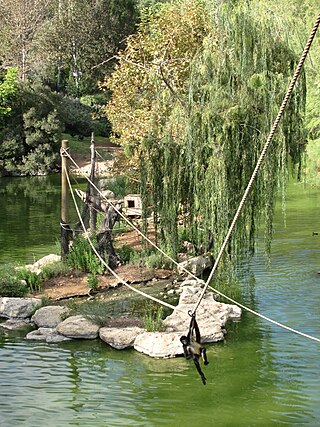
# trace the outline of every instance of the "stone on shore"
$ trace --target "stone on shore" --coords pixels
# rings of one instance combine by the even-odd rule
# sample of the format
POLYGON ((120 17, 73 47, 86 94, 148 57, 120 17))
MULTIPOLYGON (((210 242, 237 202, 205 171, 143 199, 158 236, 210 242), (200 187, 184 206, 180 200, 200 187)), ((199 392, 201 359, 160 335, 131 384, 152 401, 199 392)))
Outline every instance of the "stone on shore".
POLYGON ((183 354, 182 343, 181 345, 180 338, 183 333, 177 332, 144 332, 136 337, 134 344, 134 349, 140 352, 156 358, 171 358, 183 354))
MULTIPOLYGON (((188 279, 181 284, 182 288, 179 303, 171 315, 166 318, 163 323, 166 329, 166 332, 148 332, 138 335, 134 343, 134 348, 139 351, 153 357, 174 357, 183 354, 182 345, 180 341, 180 337, 187 334, 189 329, 190 319, 188 312, 193 310, 195 304, 200 296, 204 282, 195 279, 189 280, 188 279)), ((220 303, 215 301, 213 293, 206 292, 197 310, 196 317, 200 330, 202 342, 205 343, 223 341, 225 332, 224 328, 227 321, 240 319, 241 313, 241 309, 235 305, 220 303)))
POLYGON ((67 315, 69 311, 68 307, 58 306, 45 306, 38 309, 32 317, 31 320, 39 327, 51 328, 55 328, 58 324, 62 322, 67 315))
POLYGON ((135 341, 136 337, 144 331, 144 329, 138 327, 133 326, 133 327, 118 328, 102 327, 99 331, 99 336, 101 340, 102 340, 114 348, 119 350, 127 348, 132 347, 135 341))
POLYGON ((33 264, 29 264, 24 267, 26 268, 33 272, 37 274, 40 274, 43 267, 44 267, 50 264, 57 262, 61 260, 61 257, 58 255, 54 254, 50 254, 43 257, 37 261, 33 264))
POLYGON ((57 332, 55 328, 48 328, 42 327, 38 329, 30 332, 26 335, 26 339, 31 340, 44 341, 48 343, 57 343, 71 340, 71 339, 62 335, 57 332))
POLYGON ((8 318, 23 319, 31 317, 36 307, 41 305, 41 299, 35 298, 26 298, 6 297, 2 297, 0 300, 0 317, 8 318))
POLYGON ((6 321, 2 323, 0 323, 0 327, 9 330, 16 330, 25 328, 29 326, 30 326, 30 320, 26 318, 27 319, 9 319, 6 321))
POLYGON ((212 267, 213 263, 212 262, 212 257, 209 255, 202 255, 190 258, 185 261, 179 263, 177 267, 180 274, 182 274, 186 271, 183 269, 185 269, 190 272, 196 276, 200 276, 203 272, 205 270, 212 267))
POLYGON ((99 326, 90 320, 85 317, 81 315, 75 315, 77 316, 72 316, 68 318, 59 324, 56 328, 57 332, 69 338, 82 339, 93 339, 98 338, 99 326))

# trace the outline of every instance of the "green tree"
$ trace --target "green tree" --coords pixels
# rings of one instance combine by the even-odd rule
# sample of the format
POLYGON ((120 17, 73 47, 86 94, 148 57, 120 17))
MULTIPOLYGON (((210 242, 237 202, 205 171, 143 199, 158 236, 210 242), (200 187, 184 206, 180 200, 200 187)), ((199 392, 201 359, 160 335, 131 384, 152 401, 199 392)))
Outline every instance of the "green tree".
POLYGON ((110 66, 114 63, 111 59, 120 47, 124 46, 123 42, 126 36, 134 31, 137 15, 135 0, 125 0, 120 2, 116 0, 103 0, 99 1, 91 0, 54 0, 51 4, 52 14, 46 21, 38 33, 34 43, 34 57, 38 58, 36 70, 37 74, 48 77, 51 81, 55 75, 56 87, 65 90, 70 94, 77 96, 87 93, 94 93, 97 89, 97 81, 102 78, 104 74, 110 70, 110 66), (45 62, 40 59, 45 58, 45 62))
POLYGON ((17 93, 17 68, 12 68, 5 71, 3 77, 0 77, 0 125, 2 122, 4 117, 10 114, 12 110, 12 104, 14 100, 17 93))
POLYGON ((12 114, 5 120, 3 125, 0 129, 0 156, 1 160, 0 167, 2 174, 12 174, 35 175, 48 173, 54 169, 58 154, 58 149, 61 138, 62 122, 60 115, 60 104, 61 100, 60 96, 52 92, 49 88, 37 83, 30 84, 25 83, 20 85, 19 90, 15 103, 11 105, 12 110, 12 114))
MULTIPOLYGON (((111 78, 107 79, 104 86, 112 90, 112 101, 105 107, 117 138, 126 148, 127 153, 135 156, 135 161, 140 171, 141 189, 145 203, 159 220, 161 239, 167 251, 176 257, 178 249, 178 220, 182 214, 185 229, 198 248, 207 246, 209 233, 213 238, 212 254, 216 256, 272 124, 298 58, 293 45, 289 45, 288 23, 265 6, 262 1, 244 2, 226 1, 217 3, 210 0, 182 0, 157 6, 152 13, 146 15, 137 35, 130 38, 126 49, 120 56, 119 65, 111 78)), ((279 182, 285 179, 288 155, 298 164, 305 140, 302 122, 305 104, 305 81, 303 73, 261 172, 248 200, 229 246, 229 257, 242 253, 252 253, 257 220, 262 212, 266 221, 267 244, 272 236, 272 215, 274 199, 279 182)))

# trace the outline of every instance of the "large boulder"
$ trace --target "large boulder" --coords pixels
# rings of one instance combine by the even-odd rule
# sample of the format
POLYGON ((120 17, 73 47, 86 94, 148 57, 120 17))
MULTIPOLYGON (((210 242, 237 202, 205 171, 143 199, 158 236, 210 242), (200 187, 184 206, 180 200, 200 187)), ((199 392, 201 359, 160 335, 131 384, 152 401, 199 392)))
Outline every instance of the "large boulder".
POLYGON ((209 255, 201 255, 194 257, 190 258, 185 261, 179 263, 177 267, 178 269, 179 274, 183 274, 186 270, 190 272, 194 275, 196 276, 200 276, 203 272, 205 270, 208 268, 212 267, 213 263, 212 262, 212 257, 209 255))
POLYGON ((33 313, 36 308, 41 305, 41 299, 35 298, 26 298, 6 297, 2 297, 0 300, 0 317, 9 318, 15 318, 24 319, 32 316, 33 313))
POLYGON ((125 348, 132 347, 135 341, 136 337, 144 331, 142 328, 133 326, 133 327, 118 328, 102 327, 99 331, 99 336, 101 340, 102 340, 114 348, 120 350, 125 348))
MULTIPOLYGON (((182 345, 180 341, 180 337, 187 334, 189 329, 190 319, 189 312, 192 311, 201 293, 204 282, 199 280, 192 279, 182 282, 182 291, 178 306, 174 309, 173 313, 164 320, 165 332, 146 332, 137 336, 134 343, 134 348, 139 351, 153 357, 174 357, 183 354, 182 345)), ((241 309, 235 305, 226 304, 215 301, 213 293, 206 292, 197 310, 196 315, 197 322, 200 330, 202 342, 216 342, 224 339, 225 330, 224 328, 226 323, 229 319, 236 320, 240 318, 241 314, 241 309)))
POLYGON ((58 324, 62 322, 67 315, 69 311, 68 307, 56 306, 45 306, 37 310, 31 319, 38 327, 51 328, 55 328, 58 324))
POLYGON ((99 326, 90 320, 85 317, 81 315, 75 315, 77 316, 72 316, 68 318, 59 324, 56 328, 57 332, 69 338, 88 339, 93 339, 98 338, 99 326))
POLYGON ((183 354, 182 343, 181 345, 180 338, 183 333, 175 332, 144 332, 136 337, 134 344, 134 349, 155 358, 171 358, 183 354))
MULTIPOLYGON (((236 305, 221 303, 214 299, 214 294, 210 292, 206 292, 197 310, 196 315, 197 322, 201 333, 202 342, 215 342, 224 340, 225 326, 228 320, 238 320, 241 316, 241 309, 236 305)), ((164 325, 167 331, 173 332, 178 331, 186 334, 188 330, 190 321, 189 311, 192 311, 202 291, 202 286, 205 282, 192 279, 184 281, 181 285, 182 291, 178 305, 171 315, 164 320, 164 325)))

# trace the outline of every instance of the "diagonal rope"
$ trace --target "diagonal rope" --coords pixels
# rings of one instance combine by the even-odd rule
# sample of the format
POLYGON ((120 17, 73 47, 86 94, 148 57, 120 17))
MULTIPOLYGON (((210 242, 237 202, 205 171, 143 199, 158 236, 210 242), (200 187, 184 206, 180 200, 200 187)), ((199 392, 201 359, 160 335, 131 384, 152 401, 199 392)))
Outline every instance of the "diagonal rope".
POLYGON ((251 177, 239 205, 220 250, 218 254, 212 269, 192 313, 195 313, 200 304, 203 297, 216 270, 224 252, 245 203, 254 181, 259 171, 265 157, 268 149, 272 141, 292 92, 297 81, 306 58, 320 23, 320 12, 308 39, 294 74, 290 83, 286 94, 281 105, 266 142, 261 153, 251 177))

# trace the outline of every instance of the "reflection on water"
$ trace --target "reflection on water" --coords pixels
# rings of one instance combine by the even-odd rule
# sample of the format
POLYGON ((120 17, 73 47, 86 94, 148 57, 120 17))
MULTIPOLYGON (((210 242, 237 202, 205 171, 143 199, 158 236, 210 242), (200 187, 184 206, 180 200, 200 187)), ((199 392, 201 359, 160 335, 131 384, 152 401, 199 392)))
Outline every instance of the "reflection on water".
MULTIPOLYGON (((60 175, 51 175, 53 176, 17 177, 13 178, 7 177, 0 177, 0 209, 1 213, 0 236, 0 266, 9 263, 32 263, 43 256, 49 253, 60 253, 58 242, 60 234, 60 175)), ((71 223, 77 218, 70 197, 70 213, 71 223)))
MULTIPOLYGON (((156 360, 132 351, 117 351, 98 341, 81 341, 50 345, 24 341, 22 333, 0 331, 0 427, 31 427, 43 425, 64 427, 163 426, 226 426, 230 427, 296 425, 318 426, 320 418, 319 395, 319 344, 288 332, 244 312, 241 322, 229 325, 225 343, 208 346, 209 365, 205 367, 208 384, 203 386, 192 364, 182 358, 171 360, 156 360)), ((267 265, 263 255, 263 242, 258 239, 256 256, 250 264, 250 270, 241 274, 244 302, 262 313, 301 331, 320 337, 319 307, 320 293, 320 236, 312 236, 312 232, 320 230, 319 217, 320 194, 316 191, 307 191, 295 185, 289 195, 287 205, 287 227, 284 229, 282 216, 277 214, 275 224, 275 239, 272 248, 271 264, 267 265)))

